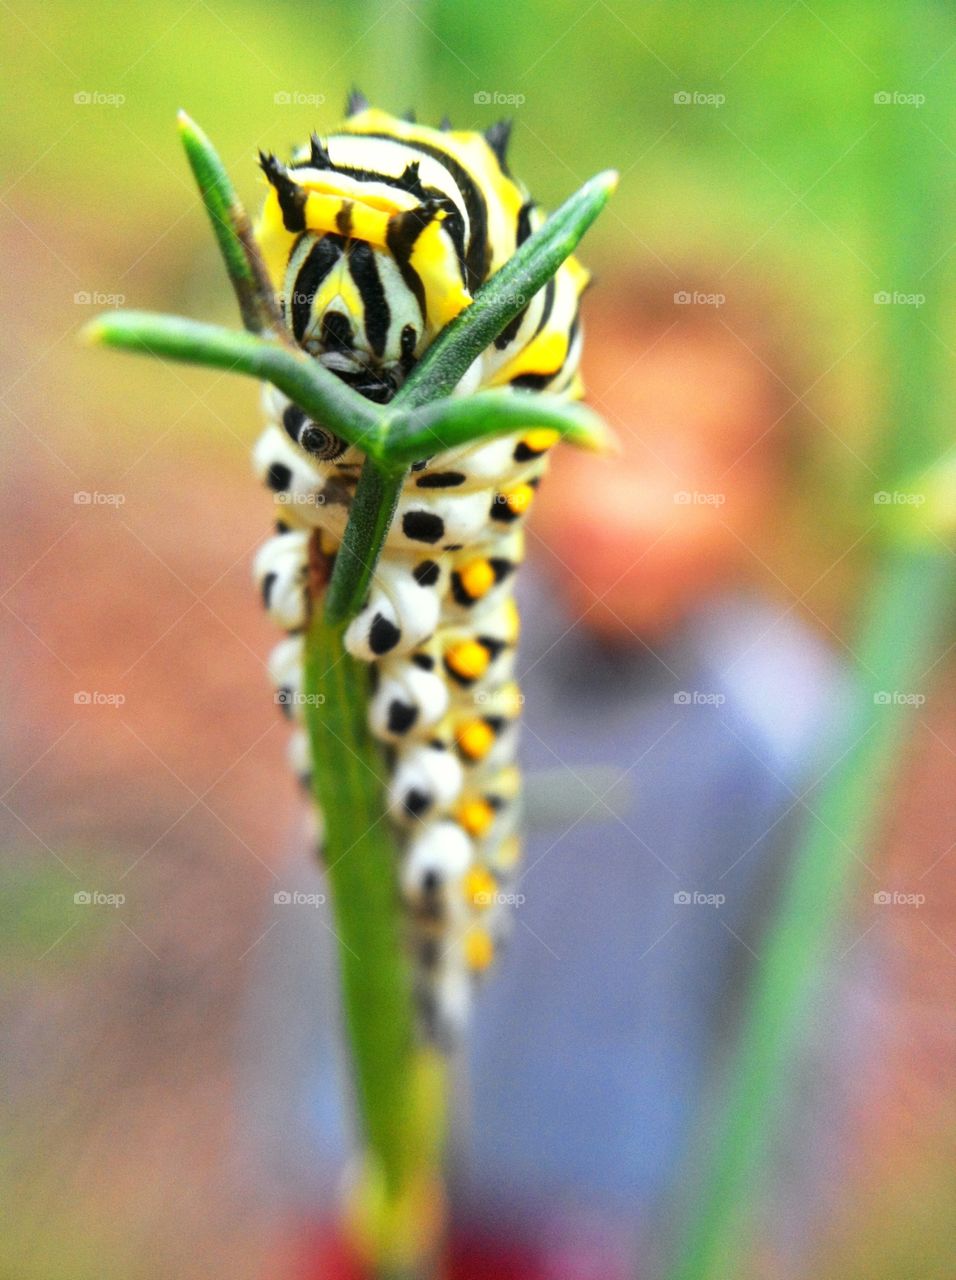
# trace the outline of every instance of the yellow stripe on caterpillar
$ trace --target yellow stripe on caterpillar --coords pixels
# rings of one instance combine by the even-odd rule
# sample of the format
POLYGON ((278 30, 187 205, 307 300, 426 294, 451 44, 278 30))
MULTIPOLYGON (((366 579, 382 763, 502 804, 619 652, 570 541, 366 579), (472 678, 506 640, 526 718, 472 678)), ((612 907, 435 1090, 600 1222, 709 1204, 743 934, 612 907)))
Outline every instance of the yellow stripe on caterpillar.
POLYGON ((469 870, 463 879, 462 886, 463 895, 467 904, 477 910, 483 910, 492 905, 497 889, 497 881, 484 867, 476 866, 469 870))
POLYGON ((517 354, 515 358, 500 368, 492 379, 490 385, 497 386, 511 382, 518 377, 529 374, 544 376, 554 374, 560 369, 566 358, 568 350, 568 336, 566 330, 556 330, 546 329, 517 354))
POLYGON ((439 210, 415 240, 409 263, 420 277, 424 286, 428 303, 428 325, 436 330, 443 328, 473 301, 461 281, 453 243, 448 235, 443 233, 442 225, 448 214, 439 210))
MULTIPOLYGON (((342 258, 315 296, 312 306, 313 313, 320 316, 325 312, 329 305, 337 299, 341 300, 352 314, 357 316, 363 313, 363 305, 361 296, 348 270, 347 259, 342 258)), ((305 333, 310 334, 312 329, 307 329, 305 333)))
POLYGON ((491 510, 492 517, 500 521, 516 520, 525 515, 533 500, 535 492, 534 487, 527 483, 521 483, 510 488, 499 491, 495 496, 491 510))

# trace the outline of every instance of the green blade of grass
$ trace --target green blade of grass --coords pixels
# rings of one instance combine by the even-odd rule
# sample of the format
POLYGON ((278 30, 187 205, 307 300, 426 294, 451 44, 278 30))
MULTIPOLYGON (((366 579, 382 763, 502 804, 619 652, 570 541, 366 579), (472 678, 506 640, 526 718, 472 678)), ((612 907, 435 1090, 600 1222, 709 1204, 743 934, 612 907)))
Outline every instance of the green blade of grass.
MULTIPOLYGON (((725 1104, 707 1144, 708 1154, 667 1280, 739 1280, 748 1273, 752 1236, 751 1208, 759 1196, 769 1144, 812 1002, 821 991, 859 861, 873 845, 901 764, 910 708, 890 694, 920 690, 944 648, 953 613, 954 561, 934 519, 946 529, 952 507, 943 499, 935 515, 907 512, 903 519, 874 520, 874 491, 906 489, 916 476, 940 479, 940 452, 951 448, 952 423, 940 407, 947 404, 935 335, 946 313, 937 224, 925 211, 944 204, 929 133, 913 111, 877 108, 869 165, 872 178, 870 210, 878 226, 886 284, 925 289, 926 307, 885 306, 879 315, 881 349, 873 365, 887 371, 880 433, 863 500, 868 522, 879 529, 871 538, 871 579, 865 591, 854 652, 851 712, 839 738, 829 743, 830 768, 794 852, 789 880, 761 951, 725 1104)), ((934 58, 925 33, 940 34, 943 10, 939 5, 903 4, 896 10, 900 36, 880 74, 884 84, 913 83, 934 58)))
POLYGON ((797 1057, 806 1022, 828 965, 832 963, 850 887, 873 838, 906 731, 906 706, 875 700, 880 691, 918 688, 919 676, 931 663, 951 607, 954 573, 950 552, 903 551, 891 554, 876 575, 854 650, 857 655, 852 715, 830 752, 838 761, 813 809, 774 922, 763 943, 743 1033, 737 1049, 728 1100, 707 1145, 710 1155, 668 1280, 737 1280, 747 1274, 751 1222, 750 1209, 759 1191, 761 1166, 792 1063, 797 1057))

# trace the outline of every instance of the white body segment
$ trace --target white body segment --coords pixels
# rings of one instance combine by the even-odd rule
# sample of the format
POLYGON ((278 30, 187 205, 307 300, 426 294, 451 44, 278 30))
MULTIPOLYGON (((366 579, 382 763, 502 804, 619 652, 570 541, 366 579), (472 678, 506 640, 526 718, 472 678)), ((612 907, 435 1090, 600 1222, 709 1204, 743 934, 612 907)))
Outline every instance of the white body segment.
MULTIPOLYGON (((465 1020, 473 977, 483 970, 504 934, 494 902, 469 903, 461 884, 471 870, 490 877, 484 897, 491 899, 514 877, 517 773, 501 774, 513 765, 521 697, 512 677, 519 626, 511 589, 525 547, 521 527, 530 496, 547 462, 544 454, 527 459, 527 432, 430 458, 427 467, 409 472, 395 524, 410 513, 418 514, 399 535, 389 536, 373 578, 367 604, 346 630, 346 648, 357 658, 374 664, 377 676, 368 714, 372 734, 395 753, 387 809, 408 840, 397 877, 409 906, 422 1002, 430 1032, 442 1042, 452 1040, 465 1020), (461 495, 419 484, 423 477, 462 474, 461 495), (522 498, 513 511, 504 495, 517 490, 522 498), (511 852, 500 858, 501 842, 510 840, 511 852), (506 775, 510 782, 496 791, 494 784, 506 775)), ((286 400, 272 390, 265 399, 272 419, 255 449, 254 464, 261 478, 273 488, 279 531, 264 544, 255 558, 254 573, 268 611, 277 624, 296 633, 276 645, 269 666, 283 712, 303 724, 302 663, 309 541, 318 536, 326 554, 338 544, 349 508, 321 499, 342 484, 343 460, 319 461, 304 455, 281 427, 286 400)), ((297 731, 291 755, 298 777, 308 780, 308 743, 303 731, 297 731)))

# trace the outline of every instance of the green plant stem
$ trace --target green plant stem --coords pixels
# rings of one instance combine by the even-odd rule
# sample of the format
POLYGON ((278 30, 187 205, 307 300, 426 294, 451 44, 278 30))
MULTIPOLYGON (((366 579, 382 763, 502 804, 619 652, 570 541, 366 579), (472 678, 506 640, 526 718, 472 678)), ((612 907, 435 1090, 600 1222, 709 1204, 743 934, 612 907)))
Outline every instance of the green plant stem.
POLYGON ((411 973, 403 942, 396 879, 397 852, 383 805, 388 769, 366 723, 371 669, 344 652, 342 623, 330 623, 321 608, 314 608, 308 630, 304 684, 313 768, 313 790, 323 818, 325 863, 331 894, 346 1030, 352 1056, 357 1110, 368 1156, 351 1218, 358 1219, 357 1249, 371 1256, 371 1267, 378 1280, 419 1280, 430 1271, 430 1254, 440 1240, 440 1221, 429 1232, 421 1219, 434 1218, 445 1111, 445 1065, 415 1043, 411 973))
POLYGON ((315 794, 323 815, 327 869, 332 893, 336 934, 339 940, 344 1003, 355 1062, 360 1109, 369 1143, 380 1161, 390 1189, 396 1192, 402 1183, 408 1061, 413 1047, 410 976, 401 943, 395 874, 395 848, 382 803, 388 773, 384 761, 366 726, 370 670, 343 651, 341 624, 328 623, 321 609, 314 609, 308 635, 305 677, 306 696, 315 713, 308 717, 315 794))
POLYGON ((389 528, 403 483, 404 470, 385 473, 369 458, 364 464, 354 496, 344 537, 336 558, 336 566, 325 599, 326 618, 331 624, 346 622, 361 609, 370 586, 372 576, 389 528), (337 570, 341 561, 344 571, 337 570))

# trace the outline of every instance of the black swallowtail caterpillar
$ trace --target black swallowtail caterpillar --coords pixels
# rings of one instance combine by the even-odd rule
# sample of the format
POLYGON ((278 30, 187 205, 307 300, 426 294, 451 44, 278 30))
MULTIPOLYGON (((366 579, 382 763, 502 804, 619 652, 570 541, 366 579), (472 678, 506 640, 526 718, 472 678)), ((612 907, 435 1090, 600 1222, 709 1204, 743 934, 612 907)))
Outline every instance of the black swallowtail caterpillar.
MULTIPOLYGON (((393 754, 388 809, 404 834, 398 881, 407 907, 420 1007, 426 1032, 442 1042, 453 1040, 467 1016, 474 979, 488 968, 509 927, 507 903, 518 865, 516 732, 521 700, 513 675, 519 623, 511 588, 524 548, 523 522, 558 433, 535 428, 441 453, 411 468, 365 605, 344 635, 348 652, 374 665, 375 677, 368 714, 371 731, 393 754)), ((435 336, 468 304, 477 289, 543 221, 543 215, 506 167, 507 123, 480 133, 428 128, 374 109, 353 93, 343 125, 294 154, 286 167, 273 156, 260 157, 269 187, 257 234, 285 321, 300 345, 370 400, 387 403, 435 336)), ((333 556, 342 538, 363 457, 268 384, 263 392, 268 425, 254 449, 256 473, 275 494, 279 531, 259 550, 254 570, 267 611, 288 634, 271 655, 270 671, 293 719, 300 719, 309 542, 317 529, 323 552, 333 556)), ((579 301, 589 276, 571 257, 545 287, 535 295, 461 380, 455 395, 495 386, 575 397, 581 395, 579 301)), ((308 736, 300 723, 290 747, 294 768, 306 783, 310 772, 308 736)))

